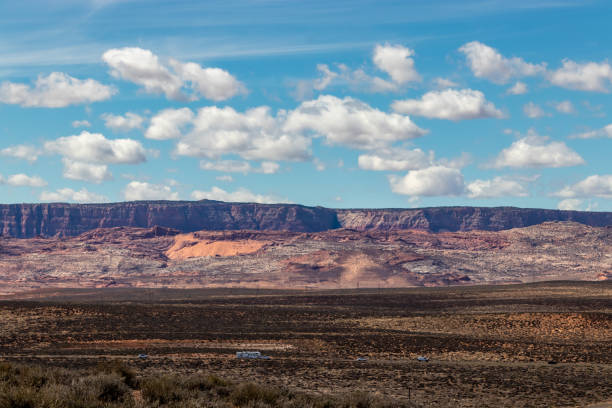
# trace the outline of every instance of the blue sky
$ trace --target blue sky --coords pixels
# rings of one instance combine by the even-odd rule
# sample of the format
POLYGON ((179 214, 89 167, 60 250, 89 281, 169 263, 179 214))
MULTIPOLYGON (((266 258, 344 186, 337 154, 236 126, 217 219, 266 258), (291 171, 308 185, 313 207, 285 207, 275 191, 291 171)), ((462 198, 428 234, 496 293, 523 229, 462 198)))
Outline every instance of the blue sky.
POLYGON ((64 201, 87 202, 151 199, 216 199, 228 201, 287 202, 334 207, 411 207, 453 205, 536 207, 612 211, 612 128, 610 91, 612 87, 610 4, 605 1, 538 0, 524 1, 297 1, 285 0, 221 1, 91 0, 29 1, 0 3, 0 191, 2 203, 64 201))

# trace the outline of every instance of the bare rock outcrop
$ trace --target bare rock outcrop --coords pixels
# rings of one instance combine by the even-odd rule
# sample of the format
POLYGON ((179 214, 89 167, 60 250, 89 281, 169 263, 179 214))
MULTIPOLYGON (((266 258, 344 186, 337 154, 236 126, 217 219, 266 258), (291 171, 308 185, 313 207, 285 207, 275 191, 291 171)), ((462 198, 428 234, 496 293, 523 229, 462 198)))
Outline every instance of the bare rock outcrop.
POLYGON ((612 225, 612 212, 589 212, 540 209, 526 209, 510 207, 442 207, 414 209, 333 209, 286 204, 229 203, 204 200, 195 202, 185 201, 145 201, 102 204, 18 204, 0 205, 0 236, 16 238, 51 237, 55 236, 64 237, 76 236, 98 228, 130 227, 149 228, 157 226, 185 233, 203 230, 212 231, 239 230, 306 232, 319 232, 342 228, 363 231, 371 230, 382 231, 415 229, 433 232, 450 232, 480 230, 485 231, 495 231, 526 227, 552 221, 573 221, 586 225, 599 227, 612 225))

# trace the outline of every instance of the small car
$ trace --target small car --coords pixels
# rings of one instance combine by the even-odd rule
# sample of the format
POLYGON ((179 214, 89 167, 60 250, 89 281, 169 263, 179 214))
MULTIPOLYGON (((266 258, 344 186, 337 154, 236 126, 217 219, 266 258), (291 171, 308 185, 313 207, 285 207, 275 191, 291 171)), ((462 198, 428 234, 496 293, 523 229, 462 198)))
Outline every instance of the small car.
POLYGON ((359 357, 355 360, 358 361, 362 361, 360 362, 367 361, 369 360, 365 357, 359 357))
POLYGON ((140 354, 139 353, 138 358, 143 360, 148 358, 148 355, 146 354, 140 354))
POLYGON ((417 360, 421 362, 428 362, 429 360, 430 359, 424 356, 420 356, 416 358, 418 359, 417 360))

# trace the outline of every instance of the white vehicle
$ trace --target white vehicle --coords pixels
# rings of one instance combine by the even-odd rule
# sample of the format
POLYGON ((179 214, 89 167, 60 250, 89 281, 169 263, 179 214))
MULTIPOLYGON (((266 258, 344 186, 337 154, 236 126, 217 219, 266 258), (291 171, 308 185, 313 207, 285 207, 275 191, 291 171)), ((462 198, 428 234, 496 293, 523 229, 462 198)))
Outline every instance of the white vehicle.
POLYGON ((421 362, 428 362, 429 360, 430 359, 424 356, 420 356, 416 358, 418 359, 417 360, 421 362))
POLYGON ((260 353, 262 352, 256 351, 241 351, 236 353, 236 358, 241 359, 262 359, 267 360, 272 359, 268 356, 265 356, 260 353))

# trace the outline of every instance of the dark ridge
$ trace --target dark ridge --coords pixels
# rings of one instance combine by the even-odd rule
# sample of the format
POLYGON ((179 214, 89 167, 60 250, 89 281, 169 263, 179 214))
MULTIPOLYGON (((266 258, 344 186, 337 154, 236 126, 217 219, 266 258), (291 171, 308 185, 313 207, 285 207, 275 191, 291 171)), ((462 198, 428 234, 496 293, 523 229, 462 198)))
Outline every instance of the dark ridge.
POLYGON ((135 227, 148 228, 159 226, 185 232, 204 230, 270 230, 300 232, 315 232, 340 228, 363 230, 420 229, 434 232, 445 231, 498 230, 525 227, 548 221, 572 221, 591 226, 612 226, 612 212, 589 212, 540 209, 525 209, 513 207, 436 207, 413 209, 332 209, 291 204, 230 203, 206 200, 198 201, 144 201, 97 204, 68 204, 64 203, 12 204, 0 205, 0 237, 30 238, 40 236, 75 236, 97 228, 124 227, 135 227))

